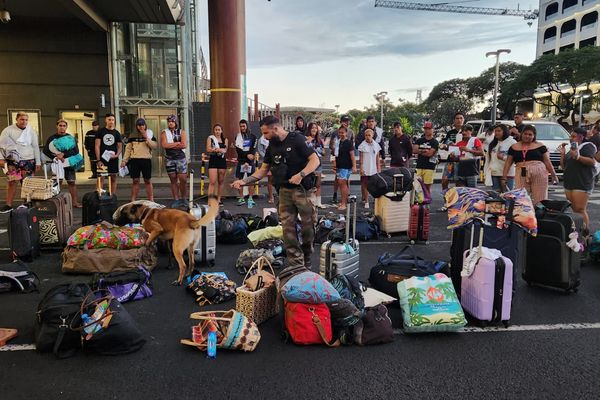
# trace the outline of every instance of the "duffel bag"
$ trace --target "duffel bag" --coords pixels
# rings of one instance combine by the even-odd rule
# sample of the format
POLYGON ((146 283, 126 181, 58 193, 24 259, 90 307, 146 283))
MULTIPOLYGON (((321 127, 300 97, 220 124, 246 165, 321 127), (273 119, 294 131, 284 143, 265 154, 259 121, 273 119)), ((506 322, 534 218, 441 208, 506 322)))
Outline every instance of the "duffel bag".
POLYGON ((380 223, 379 218, 371 214, 367 214, 357 217, 356 222, 356 231, 354 234, 355 238, 360 241, 367 241, 371 240, 378 239, 381 233, 380 223))
POLYGON ((440 261, 428 261, 416 255, 413 246, 407 245, 398 253, 394 255, 386 253, 379 257, 378 264, 371 269, 369 277, 369 282, 373 288, 394 297, 397 297, 397 283, 414 276, 422 277, 434 274, 448 269, 448 263, 440 261))
POLYGON ((261 257, 265 257, 271 265, 275 260, 271 251, 266 249, 248 249, 241 252, 236 261, 235 267, 239 274, 246 274, 256 260, 260 259, 261 257))
POLYGON ((122 304, 107 291, 95 291, 89 293, 81 304, 80 311, 80 317, 76 323, 72 323, 70 327, 80 335, 83 349, 104 355, 115 355, 132 353, 140 349, 146 342, 135 322, 122 304))
POLYGON ((98 273, 94 274, 90 285, 93 290, 106 290, 121 303, 147 298, 153 296, 151 273, 144 267, 140 265, 136 269, 129 271, 106 273, 98 273))
POLYGON ((139 248, 124 250, 111 249, 107 248, 97 249, 78 248, 68 247, 63 251, 63 258, 62 273, 68 273, 90 274, 95 273, 106 273, 136 269, 138 265, 143 265, 150 271, 157 265, 157 254, 156 246, 152 245, 139 248))
POLYGON ((81 347, 81 338, 79 332, 70 329, 71 324, 81 324, 80 308, 85 298, 91 291, 88 284, 61 284, 50 289, 44 296, 38 306, 34 323, 36 350, 40 352, 52 352, 57 358, 65 358, 74 355, 77 349, 81 347))
POLYGON ((101 223, 93 225, 85 226, 78 229, 68 238, 67 245, 72 247, 92 249, 108 248, 125 250, 135 248, 143 247, 149 235, 141 225, 125 226, 115 226, 105 221, 101 223))
POLYGON ((245 244, 248 240, 248 225, 243 218, 226 219, 228 218, 217 217, 215 220, 216 237, 217 243, 228 244, 245 244))
POLYGON ((367 190, 374 198, 378 198, 382 196, 390 197, 392 200, 401 201, 405 193, 412 191, 413 179, 413 173, 407 168, 402 167, 400 168, 390 168, 369 177, 367 185, 367 190))
POLYGON ((331 343, 333 336, 330 312, 326 304, 306 304, 289 302, 285 302, 285 313, 284 317, 286 330, 294 343, 300 345, 325 344, 332 347, 339 345, 339 342, 331 343))
POLYGON ((261 217, 257 215, 249 213, 242 213, 240 214, 235 214, 233 217, 234 220, 238 218, 243 218, 247 225, 247 233, 260 229, 262 221, 263 221, 261 217))
POLYGON ((16 260, 9 264, 0 265, 0 292, 11 291, 20 291, 24 293, 28 293, 33 291, 37 291, 40 281, 36 274, 30 270, 27 264, 19 260, 16 260))
POLYGON ((392 322, 388 314, 388 310, 386 306, 382 304, 376 305, 378 306, 366 308, 364 315, 360 321, 354 326, 354 342, 359 345, 370 345, 388 343, 394 340, 394 336, 392 322))

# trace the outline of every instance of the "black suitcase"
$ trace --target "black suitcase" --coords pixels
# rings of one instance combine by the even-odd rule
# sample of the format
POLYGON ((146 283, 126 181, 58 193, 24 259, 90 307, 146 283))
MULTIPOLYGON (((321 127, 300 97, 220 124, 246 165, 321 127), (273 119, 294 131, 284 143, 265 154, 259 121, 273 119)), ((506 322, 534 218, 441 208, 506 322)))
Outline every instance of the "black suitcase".
POLYGON ((110 189, 111 185, 109 176, 108 192, 103 191, 101 185, 101 178, 100 175, 97 179, 97 189, 93 192, 89 192, 84 195, 82 199, 82 225, 85 226, 90 225, 104 221, 114 223, 113 219, 113 215, 118 206, 118 202, 116 194, 111 194, 110 189))
POLYGON ((14 257, 25 262, 31 262, 34 258, 39 257, 40 253, 39 240, 39 222, 36 210, 27 206, 22 205, 12 210, 9 215, 8 231, 10 247, 14 257))
MULTIPOLYGON (((483 246, 489 248, 499 250, 503 255, 511 260, 513 265, 513 284, 515 280, 517 275, 516 271, 525 266, 526 246, 527 246, 526 233, 523 229, 515 224, 510 224, 505 228, 497 228, 495 219, 490 219, 490 225, 484 225, 483 246)), ((451 278, 456 292, 460 297, 462 280, 461 273, 463 263, 464 253, 470 246, 470 241, 471 225, 456 228, 452 234, 452 242, 450 250, 451 256, 451 278)), ((477 237, 482 225, 481 221, 474 221, 475 235, 477 237)), ((512 289, 515 290, 515 284, 512 289)))
POLYGON ((578 214, 574 214, 550 211, 546 211, 543 216, 538 216, 538 233, 536 237, 527 238, 526 262, 523 269, 522 277, 530 285, 540 285, 563 289, 568 292, 577 291, 580 281, 581 252, 575 252, 566 245, 569 240, 569 234, 576 230, 580 236, 584 225, 582 217, 578 214))

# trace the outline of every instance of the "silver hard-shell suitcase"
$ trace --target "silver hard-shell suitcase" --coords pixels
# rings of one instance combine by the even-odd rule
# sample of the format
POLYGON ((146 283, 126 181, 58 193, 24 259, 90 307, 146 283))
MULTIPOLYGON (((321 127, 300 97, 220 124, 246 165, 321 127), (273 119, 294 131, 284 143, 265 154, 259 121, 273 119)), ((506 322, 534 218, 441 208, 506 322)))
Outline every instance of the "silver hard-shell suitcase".
MULTIPOLYGON (((211 266, 213 266, 215 262, 216 250, 216 236, 215 221, 213 220, 207 225, 201 227, 201 238, 194 252, 194 257, 195 263, 200 263, 205 262, 211 266)), ((209 207, 206 205, 193 204, 193 188, 194 174, 192 170, 190 170, 189 204, 190 212, 196 219, 202 218, 207 212, 209 207)))
POLYGON ((340 274, 347 275, 358 279, 359 271, 359 242, 355 239, 354 234, 356 227, 356 219, 357 207, 356 196, 349 196, 347 209, 345 239, 344 243, 329 240, 323 243, 320 250, 320 267, 319 271, 322 276, 329 280, 340 274), (350 239, 350 207, 354 207, 352 222, 353 226, 352 232, 354 233, 350 239))

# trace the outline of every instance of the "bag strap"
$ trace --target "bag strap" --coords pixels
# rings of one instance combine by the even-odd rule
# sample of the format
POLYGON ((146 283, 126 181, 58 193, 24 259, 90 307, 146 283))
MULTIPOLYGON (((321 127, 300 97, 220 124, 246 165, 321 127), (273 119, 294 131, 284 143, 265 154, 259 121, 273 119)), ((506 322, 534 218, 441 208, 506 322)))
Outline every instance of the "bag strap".
POLYGON ((248 278, 251 271, 256 268, 257 272, 258 273, 264 270, 264 266, 265 264, 269 266, 270 271, 275 278, 275 273, 270 261, 269 261, 267 257, 263 256, 261 256, 252 263, 245 276, 243 280, 244 283, 248 278))
POLYGON ((318 315, 314 312, 314 309, 310 309, 310 310, 312 314, 312 321, 313 323, 316 327, 323 342, 329 347, 339 347, 341 343, 339 339, 337 339, 331 343, 327 341, 326 334, 325 330, 318 315))
POLYGON ((61 323, 58 327, 58 331, 53 348, 53 353, 57 358, 62 359, 70 357, 74 355, 76 351, 76 348, 71 349, 61 352, 60 347, 64 339, 67 332, 70 328, 67 323, 66 318, 61 317, 61 323))

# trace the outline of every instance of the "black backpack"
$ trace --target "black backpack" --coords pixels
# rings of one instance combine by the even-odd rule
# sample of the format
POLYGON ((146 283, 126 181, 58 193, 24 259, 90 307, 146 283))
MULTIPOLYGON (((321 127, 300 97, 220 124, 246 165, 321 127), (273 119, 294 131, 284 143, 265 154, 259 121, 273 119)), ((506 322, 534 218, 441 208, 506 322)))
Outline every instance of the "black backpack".
POLYGON ((28 265, 19 260, 15 260, 13 263, 0 265, 0 292, 12 291, 15 290, 27 293, 34 291, 38 291, 39 279, 35 273, 29 270, 28 265))
POLYGON ((368 191, 375 199, 385 195, 393 201, 401 201, 406 193, 408 193, 412 190, 413 176, 412 172, 407 168, 402 167, 400 168, 392 168, 385 170, 370 177, 367 184, 368 191))
POLYGON ((81 325, 81 318, 80 311, 82 303, 91 290, 87 284, 71 284, 67 283, 56 286, 50 289, 45 295, 38 306, 34 323, 36 350, 42 352, 52 352, 57 358, 65 358, 74 355, 77 349, 81 347, 81 336, 79 332, 70 329, 71 324, 81 325))
POLYGON ((341 274, 334 277, 330 282, 342 298, 349 300, 355 305, 357 309, 361 311, 364 310, 365 305, 364 300, 363 293, 366 289, 361 282, 354 278, 348 275, 341 274))

